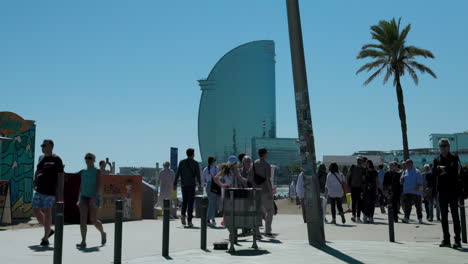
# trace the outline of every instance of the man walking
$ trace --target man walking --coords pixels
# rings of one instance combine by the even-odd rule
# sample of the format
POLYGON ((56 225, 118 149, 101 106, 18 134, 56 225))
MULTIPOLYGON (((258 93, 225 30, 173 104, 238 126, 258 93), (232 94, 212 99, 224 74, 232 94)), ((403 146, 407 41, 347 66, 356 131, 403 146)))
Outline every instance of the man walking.
POLYGON ((383 184, 385 172, 384 167, 382 164, 378 166, 377 174, 378 173, 378 196, 381 212, 383 214, 387 213, 386 212, 385 208, 386 204, 386 201, 385 196, 383 192, 383 184))
POLYGON ((366 170, 363 166, 364 158, 358 155, 357 160, 357 165, 352 165, 348 173, 347 178, 347 182, 351 189, 352 205, 352 213, 353 215, 351 219, 354 223, 355 222, 361 223, 360 215, 363 208, 362 196, 363 194, 363 184, 364 178, 366 174, 366 170))
POLYGON ((198 188, 201 189, 201 184, 199 163, 194 160, 195 154, 195 150, 191 148, 186 150, 187 159, 180 161, 175 178, 174 183, 174 189, 178 188, 177 187, 179 177, 181 178, 182 196, 183 201, 182 204, 181 221, 183 226, 187 225, 186 217, 188 221, 188 227, 193 227, 192 221, 193 215, 193 209, 195 197, 196 187, 198 184, 198 188), (188 216, 186 215, 188 210, 188 216))
POLYGON ((433 222, 434 212, 434 206, 436 203, 436 194, 437 196, 436 187, 436 180, 432 172, 432 170, 429 164, 424 165, 424 174, 423 172, 424 180, 424 191, 423 195, 426 213, 427 215, 427 219, 429 222, 433 222))
POLYGON ((408 159, 405 164, 406 165, 406 169, 402 176, 400 180, 403 186, 403 208, 405 216, 403 220, 404 223, 409 223, 410 213, 411 215, 412 206, 415 205, 419 224, 422 224, 422 194, 423 186, 424 182, 423 177, 419 170, 415 168, 412 160, 408 159))
POLYGON ((262 189, 262 203, 264 215, 265 225, 265 236, 272 237, 272 224, 274 212, 273 195, 273 189, 271 181, 271 165, 267 161, 267 153, 268 153, 266 149, 261 149, 258 151, 259 159, 254 162, 253 170, 254 174, 254 187, 262 189))
POLYGON ((53 153, 54 142, 49 139, 45 139, 41 145, 42 151, 44 155, 40 157, 36 172, 34 178, 34 190, 35 190, 32 201, 33 212, 40 224, 44 226, 44 235, 40 244, 42 246, 48 246, 49 244, 48 238, 54 234, 54 232, 51 228, 52 220, 51 210, 57 197, 58 202, 63 200, 64 167, 61 159, 53 153))
POLYGON ((458 210, 458 201, 460 197, 460 191, 461 183, 459 175, 459 157, 450 153, 450 144, 447 138, 439 139, 439 145, 440 153, 439 157, 435 158, 433 162, 433 173, 437 180, 437 190, 439 194, 439 200, 441 212, 441 221, 443 233, 443 240, 439 247, 450 247, 450 236, 448 220, 448 214, 449 206, 451 211, 454 230, 454 240, 453 248, 461 248, 461 244, 460 233, 461 233, 460 220, 458 210))
POLYGON ((398 218, 399 206, 401 194, 401 186, 400 181, 401 175, 398 171, 398 165, 394 162, 389 163, 390 170, 385 173, 384 178, 383 185, 383 189, 387 197, 387 199, 391 204, 393 213, 394 222, 398 222, 398 218))

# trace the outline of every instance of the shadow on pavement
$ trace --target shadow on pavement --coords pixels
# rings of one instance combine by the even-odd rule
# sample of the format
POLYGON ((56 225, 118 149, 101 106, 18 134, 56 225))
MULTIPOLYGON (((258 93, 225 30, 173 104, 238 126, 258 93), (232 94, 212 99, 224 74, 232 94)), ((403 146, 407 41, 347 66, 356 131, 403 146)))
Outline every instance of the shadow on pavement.
POLYGON ((32 246, 28 246, 32 251, 37 252, 41 252, 52 251, 54 250, 53 247, 47 246, 34 245, 32 246))
POLYGON ((84 253, 91 253, 100 251, 100 248, 103 246, 95 246, 95 247, 79 248, 77 249, 80 251, 84 253))
POLYGON ((282 244, 282 241, 281 241, 277 239, 267 239, 269 240, 261 239, 263 240, 259 240, 259 242, 264 243, 280 244, 282 244))
POLYGON ((357 225, 343 224, 338 224, 335 226, 342 227, 356 227, 357 225))
POLYGON ((234 256, 258 256, 263 255, 270 254, 270 252, 266 250, 250 250, 247 249, 243 250, 237 250, 237 251, 233 253, 228 253, 234 256))
POLYGON ((333 248, 327 245, 322 245, 324 246, 312 246, 315 248, 346 263, 351 264, 364 264, 364 263, 360 261, 333 248))

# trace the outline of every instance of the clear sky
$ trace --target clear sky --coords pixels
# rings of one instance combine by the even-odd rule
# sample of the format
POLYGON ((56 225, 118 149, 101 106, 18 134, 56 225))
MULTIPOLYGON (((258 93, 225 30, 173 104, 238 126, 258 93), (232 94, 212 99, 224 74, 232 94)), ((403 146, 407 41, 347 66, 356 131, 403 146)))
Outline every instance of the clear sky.
MULTIPOLYGON (((150 166, 169 159, 169 148, 174 145, 184 151, 188 146, 198 149, 197 116, 200 92, 197 80, 206 77, 219 58, 234 47, 253 40, 270 39, 276 41, 277 129, 278 137, 297 137, 297 132, 285 0, 270 0, 130 1, 105 0, 55 1, 0 1, 0 111, 13 111, 28 119, 37 120, 37 155, 42 138, 53 138, 56 143, 55 152, 61 156, 70 172, 84 167, 83 157, 86 152, 95 152, 99 160, 108 156, 120 166, 150 166)), ((391 1, 359 0, 307 1, 301 0, 301 11, 312 113, 318 158, 325 154, 351 154, 357 150, 382 150, 401 149, 401 134, 395 90, 390 84, 383 86, 380 79, 368 86, 361 85, 368 75, 354 75, 363 62, 355 59, 360 47, 370 41, 369 27, 380 20, 402 17, 404 23, 412 23, 412 30, 408 39, 410 44, 431 50, 437 57, 432 61, 420 60, 434 70, 440 78, 436 80, 422 75, 418 87, 408 78, 403 78, 407 113, 409 143, 411 148, 429 147, 429 134, 435 132, 457 132, 467 130, 468 68, 467 1, 419 1, 397 0, 391 1)))

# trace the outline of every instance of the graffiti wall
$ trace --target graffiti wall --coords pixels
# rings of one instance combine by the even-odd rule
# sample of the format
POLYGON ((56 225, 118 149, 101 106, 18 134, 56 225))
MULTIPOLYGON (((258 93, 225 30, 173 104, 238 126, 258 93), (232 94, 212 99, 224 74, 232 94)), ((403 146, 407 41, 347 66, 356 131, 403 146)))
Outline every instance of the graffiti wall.
POLYGON ((32 198, 34 167, 35 136, 36 126, 34 125, 34 121, 26 121, 31 123, 31 127, 24 132, 16 136, 10 136, 14 139, 10 141, 3 141, 1 145, 0 174, 0 180, 5 180, 9 181, 12 216, 14 218, 23 218, 30 217, 32 213, 31 203, 32 198))
POLYGON ((8 198, 9 194, 8 192, 9 186, 9 182, 0 180, 0 224, 2 223, 6 223, 6 221, 4 221, 4 216, 5 214, 9 214, 8 210, 10 209, 7 203, 9 203, 9 199, 8 198))

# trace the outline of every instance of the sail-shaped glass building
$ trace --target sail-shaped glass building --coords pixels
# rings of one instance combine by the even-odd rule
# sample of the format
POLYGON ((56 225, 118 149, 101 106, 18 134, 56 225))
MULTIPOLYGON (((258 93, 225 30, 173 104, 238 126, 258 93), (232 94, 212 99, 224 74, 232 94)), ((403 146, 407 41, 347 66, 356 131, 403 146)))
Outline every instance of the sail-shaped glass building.
POLYGON ((216 156, 219 162, 225 162, 230 155, 236 155, 242 152, 251 154, 252 137, 276 138, 275 69, 275 49, 274 42, 270 40, 262 40, 247 43, 237 47, 225 54, 215 65, 206 79, 198 81, 202 92, 200 101, 198 121, 198 134, 200 151, 204 164, 209 156, 216 156))

